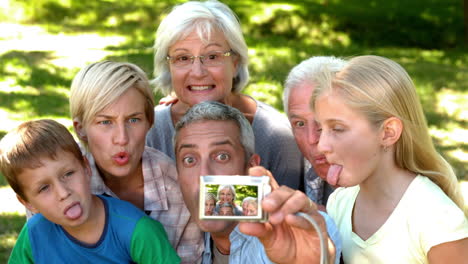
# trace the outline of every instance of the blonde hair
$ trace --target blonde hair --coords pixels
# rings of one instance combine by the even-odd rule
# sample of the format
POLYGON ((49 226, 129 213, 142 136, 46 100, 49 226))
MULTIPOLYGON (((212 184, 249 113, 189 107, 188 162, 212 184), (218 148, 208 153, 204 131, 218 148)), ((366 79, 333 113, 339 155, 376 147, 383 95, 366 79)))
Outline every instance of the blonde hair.
MULTIPOLYGON (((70 110, 73 121, 77 120, 85 125, 90 123, 97 114, 120 97, 123 94, 131 88, 137 89, 145 98, 145 114, 151 126, 154 121, 154 107, 155 105, 153 95, 146 74, 136 64, 128 63, 107 61, 103 61, 88 65, 80 70, 74 78, 71 86, 70 101, 70 110)), ((86 142, 81 142, 86 146, 86 142)))
POLYGON ((55 160, 59 159, 56 154, 60 151, 70 152, 84 167, 85 163, 84 158, 77 143, 65 126, 53 120, 47 119, 28 121, 21 124, 4 136, 0 142, 0 170, 14 191, 22 198, 27 201, 22 188, 17 176, 25 169, 35 169, 43 166, 41 159, 47 158, 55 160))
POLYGON ((312 100, 312 108, 317 97, 325 93, 332 92, 340 96, 348 106, 364 114, 374 127, 380 127, 385 120, 390 117, 395 117, 401 120, 403 124, 403 130, 400 138, 395 144, 395 161, 397 166, 417 174, 425 175, 440 187, 450 199, 468 215, 456 176, 451 166, 436 150, 429 133, 425 116, 414 85, 410 77, 403 67, 391 60, 383 57, 369 55, 356 57, 350 60, 347 65, 339 72, 335 74, 330 72, 322 74, 319 78, 319 85, 314 89, 312 100))
POLYGON ((215 194, 207 192, 206 194, 205 192, 205 201, 212 200, 213 200, 215 204, 217 203, 217 199, 215 194))

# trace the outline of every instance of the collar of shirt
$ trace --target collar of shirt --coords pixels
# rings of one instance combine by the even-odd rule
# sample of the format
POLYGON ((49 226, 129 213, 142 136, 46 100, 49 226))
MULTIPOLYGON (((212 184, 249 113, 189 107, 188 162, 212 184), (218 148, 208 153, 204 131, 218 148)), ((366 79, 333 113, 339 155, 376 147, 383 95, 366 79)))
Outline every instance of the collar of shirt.
MULTIPOLYGON (((230 250, 229 263, 237 264, 244 263, 272 263, 268 258, 265 253, 264 248, 260 241, 255 237, 244 234, 240 232, 238 226, 236 226, 231 233, 229 237, 231 243, 230 250)), ((213 255, 211 245, 211 238, 210 233, 206 232, 205 235, 205 249, 203 255, 203 259, 202 264, 211 264, 213 255)))
MULTIPOLYGON (((142 158, 142 166, 144 182, 144 211, 153 211, 168 210, 168 204, 163 175, 163 173, 157 161, 153 157, 146 146, 142 158)), ((89 162, 92 171, 91 184, 91 189, 93 194, 105 194, 116 198, 120 198, 107 187, 97 169, 94 159, 90 153, 86 151, 86 156, 89 162)))

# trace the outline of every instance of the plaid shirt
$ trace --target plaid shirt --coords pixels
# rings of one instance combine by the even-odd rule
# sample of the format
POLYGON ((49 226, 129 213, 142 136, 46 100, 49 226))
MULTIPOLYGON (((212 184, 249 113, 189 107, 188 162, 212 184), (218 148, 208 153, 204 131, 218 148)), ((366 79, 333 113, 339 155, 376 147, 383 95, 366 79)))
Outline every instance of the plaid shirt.
MULTIPOLYGON (((144 210, 150 217, 160 222, 164 227, 171 245, 175 248, 183 263, 196 263, 201 261, 201 256, 204 248, 203 234, 191 217, 189 212, 185 205, 177 179, 177 175, 176 168, 173 161, 161 152, 155 149, 146 146, 142 158, 142 166, 144 182, 144 210)), ((93 194, 104 194, 118 198, 105 184, 96 168, 94 159, 89 152, 85 155, 88 159, 92 170, 91 189, 93 194)))
POLYGON ((313 201, 318 204, 322 205, 326 205, 329 196, 335 189, 325 181, 320 178, 316 173, 308 160, 304 159, 305 161, 305 171, 306 171, 304 179, 305 187, 305 192, 308 197, 313 201))

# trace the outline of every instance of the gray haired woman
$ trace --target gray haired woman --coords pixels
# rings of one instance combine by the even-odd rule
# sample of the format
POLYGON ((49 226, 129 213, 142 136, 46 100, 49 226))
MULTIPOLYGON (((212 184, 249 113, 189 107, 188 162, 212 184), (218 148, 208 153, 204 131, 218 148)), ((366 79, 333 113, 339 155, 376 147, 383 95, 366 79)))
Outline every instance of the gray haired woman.
POLYGON ((161 105, 155 108, 155 124, 147 135, 147 145, 157 148, 175 160, 172 140, 174 133, 174 126, 190 107, 198 103, 206 101, 217 101, 237 108, 246 116, 253 128, 255 136, 255 151, 261 158, 261 165, 270 170, 280 185, 285 185, 298 190, 303 178, 303 159, 293 137, 287 118, 272 107, 241 93, 248 81, 249 76, 248 67, 248 49, 242 33, 238 19, 229 7, 217 1, 190 1, 177 6, 163 19, 156 32, 154 63, 154 84, 158 90, 166 94, 174 92, 179 100, 169 105, 161 105))

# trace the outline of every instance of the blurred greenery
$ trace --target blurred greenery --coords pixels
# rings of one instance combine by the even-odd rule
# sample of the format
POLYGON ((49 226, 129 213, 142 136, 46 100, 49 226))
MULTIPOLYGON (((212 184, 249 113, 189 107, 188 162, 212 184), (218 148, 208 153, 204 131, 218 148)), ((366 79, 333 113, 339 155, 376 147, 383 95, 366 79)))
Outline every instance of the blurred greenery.
MULTIPOLYGON (((303 59, 318 55, 332 55, 344 57, 367 54, 386 56, 403 65, 413 78, 424 108, 435 144, 440 152, 453 166, 459 178, 467 180, 468 148, 468 47, 463 34, 463 2, 458 0, 374 0, 370 1, 352 0, 307 0, 295 1, 275 0, 265 1, 243 0, 225 0, 227 4, 233 9, 240 19, 249 50, 251 80, 244 92, 282 111, 282 84, 289 70, 303 59)), ((5 0, 0 3, 0 121, 0 137, 23 120, 38 118, 55 118, 71 129, 68 107, 69 86, 74 75, 84 64, 105 59, 136 63, 151 76, 153 66, 152 51, 155 30, 162 19, 174 5, 186 1, 178 0, 155 1, 151 0, 97 0, 93 1, 67 0, 5 0)), ((5 262, 24 219, 22 215, 0 214, 0 262, 5 262)), ((0 187, 7 184, 0 174, 0 187)), ((157 93, 155 97, 158 101, 162 95, 157 93)))
MULTIPOLYGON (((241 22, 249 48, 251 80, 245 92, 282 110, 282 83, 289 70, 300 61, 314 55, 333 55, 346 57, 365 54, 374 54, 388 57, 402 64, 414 79, 431 127, 438 148, 454 167, 460 179, 465 179, 467 155, 466 137, 468 70, 468 58, 467 47, 463 40, 463 20, 462 3, 456 0, 370 1, 346 0, 270 1, 230 1, 225 1, 237 14, 241 22), (462 140, 452 140, 450 134, 454 131, 462 131, 462 140)), ((19 43, 0 50, 0 108, 11 122, 0 126, 0 135, 22 120, 43 117, 68 120, 68 88, 75 73, 86 63, 104 59, 133 62, 139 65, 151 76, 152 68, 152 47, 155 29, 166 13, 181 0, 153 1, 108 0, 94 1, 61 0, 21 0, 10 0, 0 6, 0 21, 21 26, 17 29, 2 31, 0 41, 6 43, 19 43), (79 46, 90 42, 105 43, 100 49, 103 53, 75 58, 75 62, 60 63, 56 61, 88 50, 81 50, 79 46), (60 44, 60 38, 72 40, 60 44), (47 36, 45 44, 39 41, 47 36), (115 42, 115 36, 122 38, 115 42)), ((161 93, 154 96, 159 101, 161 93)))
POLYGON ((23 225, 24 225, 26 219, 24 215, 14 214, 10 214, 0 213, 0 263, 7 263, 10 253, 14 245, 23 225))
MULTIPOLYGON (((247 197, 258 197, 258 188, 257 186, 247 185, 234 185, 234 188, 236 192, 236 196, 235 203, 236 205, 241 206, 243 199, 247 197)), ((218 193, 218 188, 221 186, 218 184, 206 184, 207 192, 214 194, 216 198, 218 193)))

